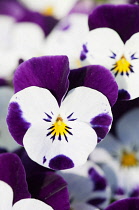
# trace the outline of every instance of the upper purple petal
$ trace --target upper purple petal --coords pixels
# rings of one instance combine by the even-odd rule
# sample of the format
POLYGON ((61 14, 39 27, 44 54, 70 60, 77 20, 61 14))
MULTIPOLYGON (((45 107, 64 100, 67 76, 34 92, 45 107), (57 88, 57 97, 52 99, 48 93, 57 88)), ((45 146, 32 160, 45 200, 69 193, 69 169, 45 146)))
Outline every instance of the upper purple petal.
POLYGON ((129 199, 125 199, 117 201, 108 206, 105 210, 138 210, 139 208, 139 198, 127 198, 129 199))
POLYGON ((111 105, 112 106, 113 106, 117 99, 118 95, 118 87, 113 76, 112 75, 109 70, 101 66, 97 65, 91 65, 93 66, 89 66, 74 70, 70 71, 69 79, 70 81, 70 89, 80 86, 84 86, 92 88, 97 90, 104 94, 108 99, 111 105))
POLYGON ((45 173, 37 173, 31 177, 29 181, 28 179, 29 189, 33 198, 37 198, 37 199, 41 200, 49 205, 56 210, 68 210, 70 209, 69 202, 69 196, 67 188, 67 184, 62 177, 53 172, 49 172, 45 173))
POLYGON ((14 17, 17 22, 30 22, 38 24, 43 30, 46 36, 47 36, 54 27, 57 23, 58 21, 53 17, 41 15, 40 13, 32 11, 23 6, 21 3, 15 0, 1 0, 0 3, 0 14, 4 15, 8 15, 14 17))
POLYGON ((68 88, 68 84, 69 84, 68 80, 69 70, 69 65, 68 58, 65 56, 42 56, 44 57, 33 58, 20 64, 15 73, 14 78, 14 84, 15 92, 17 92, 25 88, 32 86, 36 86, 48 89, 56 98, 59 103, 60 103, 62 98, 65 94, 68 88))
POLYGON ((125 5, 103 5, 98 7, 90 14, 89 19, 89 26, 90 30, 97 29, 95 28, 107 27, 112 29, 116 31, 120 36, 125 43, 133 34, 139 32, 139 7, 136 5, 127 4, 125 5))
POLYGON ((0 180, 4 181, 5 182, 11 186, 13 190, 14 194, 14 203, 21 199, 28 198, 30 198, 30 193, 28 192, 28 188, 26 180, 25 172, 22 164, 20 159, 19 158, 16 154, 8 153, 4 153, 6 154, 0 154, 0 180))

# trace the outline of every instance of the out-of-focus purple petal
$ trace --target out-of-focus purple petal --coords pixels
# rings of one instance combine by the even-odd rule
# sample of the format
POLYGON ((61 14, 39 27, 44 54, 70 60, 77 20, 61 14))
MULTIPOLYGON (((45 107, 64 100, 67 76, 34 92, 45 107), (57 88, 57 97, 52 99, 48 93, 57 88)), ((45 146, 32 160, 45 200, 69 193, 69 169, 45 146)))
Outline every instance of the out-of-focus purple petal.
POLYGON ((30 194, 29 194, 27 185, 26 181, 25 172, 23 167, 21 161, 16 154, 9 153, 5 153, 0 155, 0 180, 4 181, 5 182, 11 186, 13 190, 14 194, 14 203, 20 200, 20 199, 29 198, 30 198, 30 194))
POLYGON ((116 31, 120 36, 125 43, 134 33, 135 33, 139 32, 139 23, 138 25, 139 19, 139 7, 136 5, 127 4, 125 5, 103 5, 96 8, 89 17, 89 26, 90 30, 97 28, 107 27, 112 29, 116 31))
POLYGON ((139 208, 139 198, 127 198, 129 199, 125 199, 117 201, 108 206, 105 210, 118 210, 116 209, 121 210, 133 210, 131 209, 136 210, 138 210, 139 208))
POLYGON ((70 89, 80 86, 84 86, 92 88, 97 90, 104 94, 108 99, 112 107, 114 105, 117 99, 118 95, 118 87, 113 76, 112 75, 109 70, 101 66, 97 65, 91 65, 93 66, 82 67, 84 68, 77 69, 70 71, 69 79, 70 83, 70 89))
POLYGON ((68 58, 65 56, 42 56, 44 57, 33 58, 27 61, 22 63, 17 69, 14 76, 14 84, 15 92, 17 92, 27 87, 34 86, 36 86, 48 89, 55 96, 59 103, 60 103, 62 98, 65 94, 68 88, 68 83, 69 85, 68 79, 69 69, 69 65, 68 58))
POLYGON ((32 197, 41 200, 49 205, 56 210, 69 210, 70 208, 69 201, 69 197, 67 189, 67 184, 63 179, 63 178, 53 172, 49 172, 45 173, 37 173, 31 177, 28 183, 29 185, 29 190, 31 193, 32 197))
POLYGON ((8 83, 5 79, 1 78, 0 79, 0 86, 8 86, 8 83))

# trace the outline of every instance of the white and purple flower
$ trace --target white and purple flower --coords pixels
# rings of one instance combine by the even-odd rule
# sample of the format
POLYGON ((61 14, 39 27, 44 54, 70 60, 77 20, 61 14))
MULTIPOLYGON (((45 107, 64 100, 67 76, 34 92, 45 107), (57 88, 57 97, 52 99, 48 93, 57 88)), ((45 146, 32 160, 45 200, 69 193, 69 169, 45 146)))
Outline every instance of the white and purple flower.
POLYGON ((115 78, 119 87, 119 96, 123 99, 127 100, 132 99, 139 97, 138 79, 139 57, 139 44, 138 46, 139 38, 139 29, 136 22, 139 17, 135 15, 139 12, 139 8, 134 5, 120 5, 116 6, 112 5, 104 5, 99 7, 95 10, 93 12, 89 17, 89 26, 91 31, 89 32, 87 37, 83 44, 83 47, 80 58, 85 64, 85 65, 89 64, 101 65, 109 69, 115 78), (130 12, 130 17, 127 16, 130 12), (104 14, 109 14, 108 16, 104 14))
MULTIPOLYGON (((40 165, 54 169, 65 169, 80 165, 86 162, 88 156, 95 147, 97 143, 97 139, 100 141, 107 133, 111 127, 112 119, 111 108, 107 98, 100 92, 91 88, 85 87, 78 87, 70 91, 64 99, 64 97, 68 88, 68 79, 67 79, 69 72, 68 59, 64 56, 53 56, 47 57, 43 57, 30 59, 30 60, 21 64, 15 74, 15 89, 17 93, 13 96, 10 102, 7 121, 11 134, 18 143, 24 146, 30 158, 40 164, 40 165)), ((117 95, 117 86, 113 86, 115 93, 115 98, 117 95)), ((111 81, 111 76, 106 79, 111 81)))
POLYGON ((90 161, 87 161, 83 166, 77 167, 73 169, 66 170, 59 172, 58 172, 65 180, 68 184, 68 188, 69 192, 71 207, 72 209, 77 210, 84 208, 85 209, 93 210, 94 208, 98 208, 103 209, 108 206, 108 205, 110 201, 110 188, 104 175, 103 171, 95 164, 90 161))

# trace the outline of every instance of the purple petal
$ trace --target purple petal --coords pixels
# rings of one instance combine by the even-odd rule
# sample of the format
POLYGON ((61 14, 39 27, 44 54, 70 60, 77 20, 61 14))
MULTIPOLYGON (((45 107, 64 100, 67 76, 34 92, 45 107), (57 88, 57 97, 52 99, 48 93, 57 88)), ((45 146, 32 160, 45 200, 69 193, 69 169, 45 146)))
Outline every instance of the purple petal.
POLYGON ((88 173, 90 177, 94 184, 94 190, 93 188, 94 191, 105 190, 107 186, 107 182, 105 177, 100 175, 100 173, 96 172, 98 171, 94 169, 96 168, 90 168, 89 172, 88 173))
POLYGON ((16 154, 9 153, 5 153, 0 155, 0 180, 4 181, 5 182, 11 186, 13 190, 14 194, 14 203, 21 199, 28 198, 30 198, 30 194, 29 194, 27 185, 26 180, 25 173, 24 169, 20 160, 16 154))
POLYGON ((17 69, 14 76, 14 82, 15 92, 17 92, 27 87, 34 86, 45 88, 51 91, 51 93, 55 96, 59 103, 60 103, 62 98, 65 94, 67 90, 68 86, 68 82, 69 66, 68 58, 65 56, 42 56, 44 57, 33 58, 29 60, 22 63, 17 69))
POLYGON ((23 138, 26 132, 30 126, 30 123, 26 122, 23 118, 22 115, 22 111, 21 111, 19 106, 18 103, 14 102, 12 103, 10 103, 8 110, 7 120, 8 128, 11 134, 15 141, 17 141, 18 144, 23 145, 23 138))
POLYGON ((139 7, 136 5, 127 4, 125 5, 103 5, 99 7, 96 8, 89 17, 89 26, 90 30, 92 30, 96 28, 107 27, 112 29, 116 31, 120 36, 125 43, 134 33, 135 33, 139 32, 139 23, 138 25, 139 19, 139 7))
POLYGON ((104 138, 108 132, 109 131, 109 127, 112 123, 112 119, 109 115, 105 114, 100 114, 102 115, 99 115, 92 119, 90 123, 91 123, 94 130, 95 130, 98 137, 98 144, 103 138, 104 140, 104 138))
POLYGON ((38 24, 43 30, 45 34, 47 36, 57 23, 58 22, 55 18, 48 16, 44 16, 36 12, 34 12, 30 10, 25 7, 19 2, 15 0, 10 1, 8 0, 1 0, 0 3, 0 14, 7 15, 14 17, 17 22, 30 22, 38 24))
POLYGON ((70 89, 80 86, 84 86, 92 88, 97 90, 104 94, 108 99, 111 105, 112 106, 113 106, 117 99, 118 95, 118 88, 117 83, 116 83, 114 78, 110 72, 110 71, 103 67, 98 65, 92 65, 94 66, 89 66, 74 70, 70 71, 69 79, 70 81, 70 89))
POLYGON ((121 210, 133 210, 131 209, 136 210, 138 210, 139 208, 139 198, 129 198, 121 200, 120 200, 113 203, 104 210, 118 210, 116 209, 121 210))
POLYGON ((8 86, 8 83, 5 79, 1 78, 0 79, 0 86, 8 86))
POLYGON ((29 185, 29 189, 33 198, 37 198, 37 199, 41 200, 49 205, 56 210, 68 210, 70 209, 69 202, 69 197, 67 189, 67 183, 58 175, 53 172, 48 172, 46 173, 38 173, 30 178, 29 185))

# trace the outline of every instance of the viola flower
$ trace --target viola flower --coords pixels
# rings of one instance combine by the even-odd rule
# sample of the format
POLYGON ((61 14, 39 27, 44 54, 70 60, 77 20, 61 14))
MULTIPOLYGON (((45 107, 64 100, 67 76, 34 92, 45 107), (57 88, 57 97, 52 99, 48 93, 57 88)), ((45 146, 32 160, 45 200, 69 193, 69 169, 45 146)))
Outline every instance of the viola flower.
POLYGON ((65 97, 68 87, 68 79, 67 79, 69 72, 68 60, 66 56, 52 56, 44 57, 43 57, 30 59, 30 60, 21 64, 15 74, 15 90, 17 93, 11 98, 7 120, 9 130, 16 141, 20 144, 24 146, 30 158, 41 165, 47 167, 57 170, 71 168, 85 163, 89 154, 95 148, 99 134, 105 136, 111 127, 112 119, 111 108, 107 98, 101 93, 96 90, 82 86, 69 91, 66 97, 65 97), (99 124, 98 133, 98 137, 93 127, 94 126, 99 124))
POLYGON ((52 31, 47 38, 44 44, 44 49, 43 54, 46 55, 67 55, 69 59, 70 65, 70 69, 81 68, 82 64, 80 60, 80 54, 82 43, 85 37, 89 31, 88 26, 88 15, 86 14, 75 14, 73 13, 62 19, 52 31))
POLYGON ((9 78, 13 73, 19 63, 19 59, 21 59, 25 60, 30 58, 34 55, 39 56, 44 38, 44 34, 42 30, 38 25, 31 23, 16 23, 15 20, 11 17, 0 15, 0 37, 1 47, 0 51, 1 65, 0 77, 3 78, 9 79, 9 78), (7 60, 7 56, 8 58, 8 63, 7 60), (34 34, 33 38, 32 34, 34 34))
POLYGON ((71 207, 73 210, 77 210, 81 208, 83 208, 82 205, 84 206, 84 209, 89 208, 90 210, 96 208, 105 209, 103 208, 107 207, 110 201, 110 188, 104 175, 103 171, 95 164, 90 161, 87 161, 83 166, 77 167, 73 169, 69 169, 65 171, 57 172, 58 173, 65 179, 68 184, 68 188, 69 192, 71 207))
POLYGON ((34 2, 27 0, 20 0, 20 2, 21 2, 27 7, 31 9, 31 10, 38 11, 38 12, 48 16, 53 16, 57 18, 58 19, 60 19, 69 13, 69 12, 75 4, 77 1, 78 0, 73 0, 67 1, 69 2, 62 0, 64 1, 58 0, 43 0, 41 1, 37 0, 34 2))
POLYGON ((0 114, 0 147, 9 150, 7 151, 11 151, 19 147, 19 146, 14 140, 11 136, 8 130, 6 122, 7 111, 10 98, 11 98, 14 92, 13 93, 13 89, 7 86, 4 86, 0 87, 0 111, 1 109, 0 114))
POLYGON ((83 45, 83 49, 81 53, 80 59, 87 64, 95 64, 104 66, 109 69, 115 78, 119 87, 119 96, 123 99, 127 100, 136 98, 139 96, 138 83, 138 70, 139 58, 138 53, 139 28, 135 23, 139 17, 134 15, 139 11, 139 9, 136 5, 122 5, 118 6, 110 5, 106 5, 99 7, 90 15, 89 20, 89 26, 91 31, 89 32, 83 45), (128 17, 124 14, 129 14, 133 17, 128 17), (107 12, 108 16, 104 16, 107 12), (96 20, 96 22, 93 21, 96 20))
POLYGON ((99 151, 98 149, 92 153, 91 158, 91 159, 98 162, 104 166, 102 166, 108 179, 108 180, 112 187, 113 195, 114 199, 119 199, 129 197, 139 197, 139 182, 138 178, 139 168, 139 152, 138 133, 139 127, 138 129, 139 123, 139 109, 134 109, 126 114, 120 119, 117 122, 117 126, 116 128, 118 139, 117 139, 113 136, 109 134, 105 139, 103 142, 98 145, 99 151), (102 153, 102 149, 106 149, 105 150, 110 153, 102 153), (102 155, 103 158, 99 158, 100 154, 104 154, 102 155))

